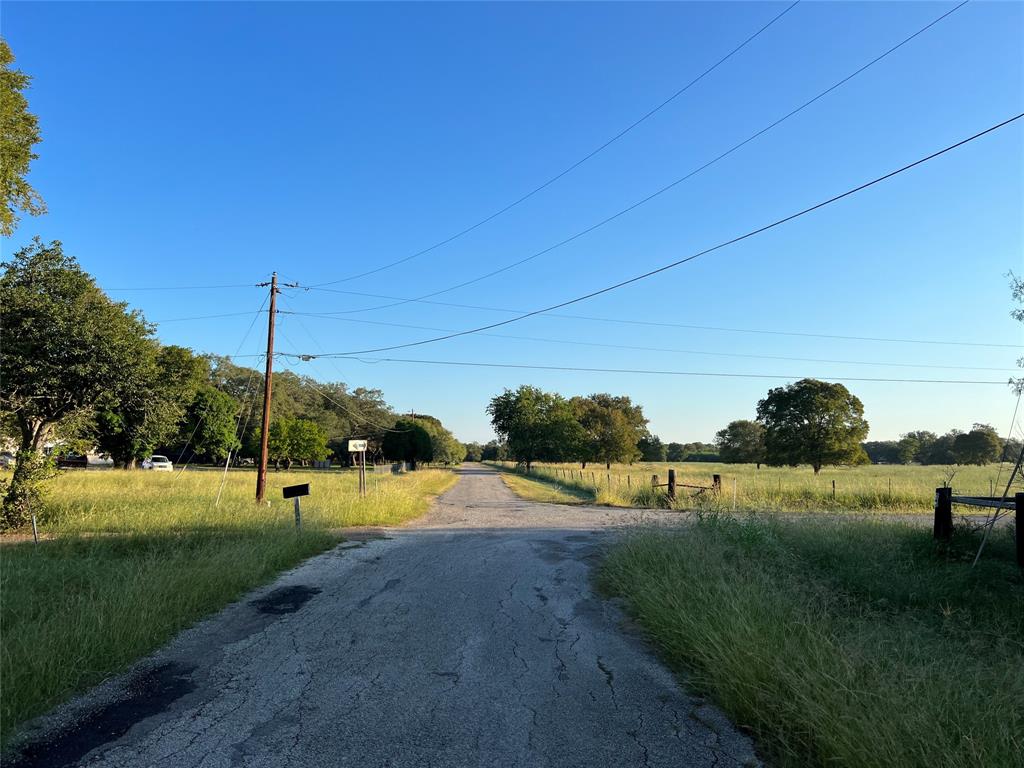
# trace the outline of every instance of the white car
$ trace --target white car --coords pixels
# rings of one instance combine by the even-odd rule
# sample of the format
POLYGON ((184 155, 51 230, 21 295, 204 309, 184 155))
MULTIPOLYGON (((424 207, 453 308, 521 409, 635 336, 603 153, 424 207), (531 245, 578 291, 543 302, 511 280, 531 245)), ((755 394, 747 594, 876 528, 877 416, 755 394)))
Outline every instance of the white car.
POLYGON ((167 457, 159 455, 155 455, 143 461, 142 466, 143 469, 149 469, 157 471, 164 471, 173 472, 174 468, 173 464, 167 457))

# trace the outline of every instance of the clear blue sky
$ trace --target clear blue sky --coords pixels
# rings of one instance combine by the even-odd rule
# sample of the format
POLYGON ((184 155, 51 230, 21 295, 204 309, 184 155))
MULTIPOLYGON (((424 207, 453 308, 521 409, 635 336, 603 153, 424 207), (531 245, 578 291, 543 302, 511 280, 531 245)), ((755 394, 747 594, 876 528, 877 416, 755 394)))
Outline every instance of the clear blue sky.
MULTIPOLYGON (((255 283, 274 270, 305 284, 336 280, 414 253, 499 209, 592 150, 711 65, 786 6, 774 3, 541 4, 7 3, 1 22, 21 68, 36 78, 29 97, 45 139, 30 179, 50 205, 48 216, 24 220, 4 253, 38 235, 59 239, 106 288, 255 283)), ((1021 326, 1009 318, 1008 270, 1024 271, 1024 128, 1019 123, 809 217, 565 311, 577 314, 698 325, 859 336, 1024 344, 1021 326)), ((529 310, 586 293, 768 223, 1024 111, 1024 4, 973 2, 795 117, 654 201, 528 264, 440 297, 440 301, 529 310)), ((627 394, 641 403, 663 440, 707 440, 731 419, 749 417, 767 389, 802 376, 1005 380, 1024 349, 889 343, 626 325, 537 316, 495 333, 718 353, 997 368, 989 371, 805 362, 591 347, 473 336, 391 353, 404 358, 781 375, 769 380, 459 368, 347 360, 284 364, 317 378, 382 389, 396 409, 434 413, 466 440, 491 437, 484 405, 504 387, 530 383, 568 395, 604 391, 627 394)), ((394 269, 333 287, 394 296, 416 296, 477 276, 557 242, 678 178, 791 110, 949 9, 954 3, 803 3, 697 85, 604 152, 523 204, 456 241, 394 269)), ((864 402, 872 439, 894 438, 906 430, 964 428, 983 420, 1006 432, 1014 402, 1006 386, 850 382, 864 402)), ((357 319, 461 330, 507 314, 408 303, 329 319, 281 315, 279 349, 302 352, 349 351, 429 337, 432 332, 352 322, 357 319)), ((112 292, 157 321, 214 313, 255 312, 265 294, 254 288, 112 292)), ((161 340, 226 355, 238 350, 250 316, 159 324, 161 340)), ((316 291, 290 291, 282 308, 305 312, 358 310, 381 301, 316 291)), ((241 353, 258 353, 265 339, 257 326, 241 353)))

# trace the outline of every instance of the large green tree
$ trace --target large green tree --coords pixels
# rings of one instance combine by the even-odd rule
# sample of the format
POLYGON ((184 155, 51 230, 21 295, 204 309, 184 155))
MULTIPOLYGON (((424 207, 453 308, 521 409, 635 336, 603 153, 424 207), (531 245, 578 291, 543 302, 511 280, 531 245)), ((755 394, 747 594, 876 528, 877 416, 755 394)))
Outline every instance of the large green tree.
POLYGON ((288 469, 295 460, 302 463, 323 460, 329 455, 328 435, 320 425, 310 419, 278 417, 271 424, 268 436, 268 457, 277 463, 283 461, 288 469))
POLYGON ((37 158, 33 147, 41 140, 36 116, 28 111, 28 102, 23 92, 29 87, 32 78, 12 66, 15 59, 7 42, 0 38, 0 183, 3 199, 0 209, 0 234, 6 237, 11 236, 19 219, 18 210, 34 215, 44 213, 46 208, 42 198, 26 179, 31 162, 37 158))
POLYGON ((583 432, 582 440, 578 443, 577 448, 583 461, 599 461, 610 467, 611 463, 631 463, 641 455, 636 444, 646 433, 647 419, 643 416, 642 407, 632 403, 629 397, 601 393, 571 399, 570 407, 583 432))
POLYGON ((487 408, 494 430, 505 444, 508 455, 530 469, 536 460, 556 461, 574 457, 583 437, 582 430, 568 402, 558 394, 545 392, 533 386, 524 385, 515 390, 507 390, 492 399, 487 408))
POLYGON ((753 463, 759 468, 765 460, 765 429, 761 423, 749 420, 736 420, 731 422, 723 429, 716 433, 716 446, 722 462, 729 463, 753 463))
POLYGON ((1003 448, 1002 441, 994 428, 987 424, 974 424, 971 431, 955 436, 953 443, 953 454, 957 464, 964 464, 983 465, 999 460, 1003 448))
POLYGON ((129 387, 139 360, 147 357, 152 350, 151 328, 137 312, 127 310, 127 305, 111 301, 72 257, 65 255, 59 241, 44 244, 37 237, 31 245, 17 251, 5 265, 0 281, 0 326, 3 330, 3 345, 0 354, 0 408, 16 424, 19 434, 19 458, 4 502, 4 521, 8 526, 24 523, 24 508, 30 495, 27 483, 29 465, 41 456, 44 445, 62 422, 83 418, 105 399, 115 397, 129 387))
POLYGON ((194 454, 207 460, 217 462, 226 459, 230 452, 236 450, 240 444, 236 435, 238 425, 239 403, 227 393, 207 384, 200 387, 188 409, 187 417, 181 428, 178 443, 182 451, 190 447, 194 454))
POLYGON ((433 458, 433 444, 430 434, 424 426, 424 422, 415 418, 410 417, 399 419, 385 435, 382 442, 382 451, 385 458, 392 461, 403 461, 409 463, 414 471, 419 462, 430 462, 433 458))
POLYGON ((642 461, 649 462, 663 462, 669 460, 669 452, 668 448, 657 435, 645 434, 638 441, 636 446, 642 461))
POLYGON ((126 375, 119 391, 111 393, 102 399, 96 421, 95 439, 98 447, 113 458, 117 466, 130 468, 153 453, 158 446, 166 445, 176 434, 197 391, 208 375, 206 360, 179 346, 161 346, 154 340, 149 342, 126 375))
POLYGON ((863 404, 843 384, 826 382, 814 379, 803 379, 785 387, 774 388, 757 405, 757 418, 765 427, 765 461, 772 466, 810 464, 816 475, 824 465, 859 463, 867 460, 860 443, 867 435, 869 427, 863 415, 863 404))

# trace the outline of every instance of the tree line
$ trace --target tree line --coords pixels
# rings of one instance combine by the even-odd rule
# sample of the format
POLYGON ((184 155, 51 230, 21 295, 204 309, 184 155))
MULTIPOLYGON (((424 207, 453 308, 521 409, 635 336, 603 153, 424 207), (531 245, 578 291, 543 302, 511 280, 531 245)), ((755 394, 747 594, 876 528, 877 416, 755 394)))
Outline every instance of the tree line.
MULTIPOLYGON (((129 468, 156 452, 176 459, 217 463, 255 457, 259 452, 262 372, 219 356, 199 354, 185 347, 161 344, 141 313, 109 298, 58 241, 44 243, 37 238, 5 262, 0 280, 0 322, 5 332, 0 364, 0 436, 18 446, 15 469, 3 492, 3 527, 23 525, 41 481, 52 474, 55 454, 94 452, 109 455, 118 467, 129 468)), ((412 460, 454 462, 462 459, 463 447, 435 418, 424 416, 399 417, 385 401, 380 389, 350 388, 343 382, 323 383, 286 371, 273 374, 273 418, 268 437, 269 457, 286 466, 334 457, 348 461, 347 439, 367 438, 371 459, 408 459, 409 453, 395 442, 411 432, 427 436, 412 460)))

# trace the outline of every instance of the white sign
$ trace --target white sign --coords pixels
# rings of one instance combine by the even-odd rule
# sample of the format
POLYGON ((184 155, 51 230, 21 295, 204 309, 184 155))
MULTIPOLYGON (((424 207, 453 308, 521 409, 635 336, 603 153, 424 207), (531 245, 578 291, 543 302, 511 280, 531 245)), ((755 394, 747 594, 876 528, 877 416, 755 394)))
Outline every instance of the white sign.
POLYGON ((348 440, 348 452, 361 452, 366 451, 367 447, 367 440, 348 440))

